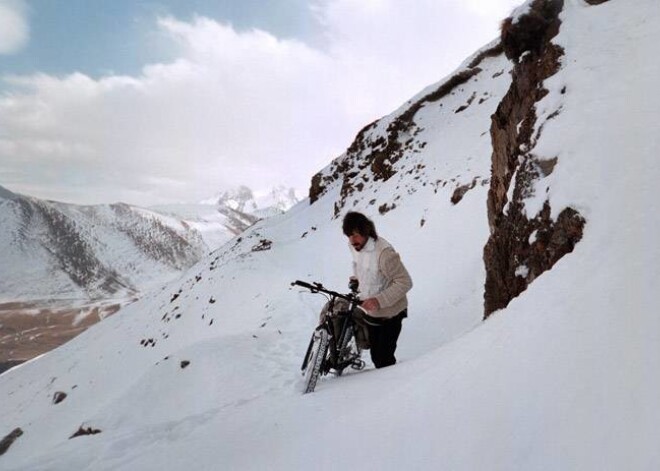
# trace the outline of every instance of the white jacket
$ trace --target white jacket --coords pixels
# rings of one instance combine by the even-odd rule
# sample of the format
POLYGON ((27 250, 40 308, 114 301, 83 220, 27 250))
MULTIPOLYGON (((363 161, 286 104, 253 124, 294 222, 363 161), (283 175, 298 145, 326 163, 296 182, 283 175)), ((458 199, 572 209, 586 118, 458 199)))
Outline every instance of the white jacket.
POLYGON ((390 244, 384 238, 380 237, 376 240, 370 238, 361 250, 357 251, 349 244, 353 259, 354 274, 358 279, 361 299, 376 298, 380 305, 380 310, 368 313, 374 317, 390 318, 395 316, 408 307, 406 294, 412 287, 412 281, 398 254, 390 244))

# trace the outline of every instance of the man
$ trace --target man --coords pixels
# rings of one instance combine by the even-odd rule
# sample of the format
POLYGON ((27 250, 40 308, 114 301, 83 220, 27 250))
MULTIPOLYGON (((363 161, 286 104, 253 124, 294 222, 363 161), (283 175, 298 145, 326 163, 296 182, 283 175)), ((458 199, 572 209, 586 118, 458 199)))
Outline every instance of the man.
POLYGON ((353 260, 354 277, 358 279, 360 294, 363 300, 362 307, 369 313, 363 317, 368 327, 371 357, 376 369, 396 364, 395 352, 403 318, 407 317, 407 301, 406 294, 412 287, 412 281, 398 254, 386 240, 378 236, 373 222, 364 215, 357 212, 350 212, 345 215, 343 222, 343 232, 348 238, 353 260))

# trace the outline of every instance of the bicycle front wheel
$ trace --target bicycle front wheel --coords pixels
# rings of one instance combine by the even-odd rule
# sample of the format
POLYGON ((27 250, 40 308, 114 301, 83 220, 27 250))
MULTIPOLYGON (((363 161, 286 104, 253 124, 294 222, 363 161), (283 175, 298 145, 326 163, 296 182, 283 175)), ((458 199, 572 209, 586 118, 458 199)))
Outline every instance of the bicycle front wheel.
POLYGON ((315 388, 322 371, 329 343, 329 333, 325 328, 321 328, 315 331, 311 344, 308 350, 305 367, 303 371, 304 379, 304 393, 309 393, 313 392, 315 388))

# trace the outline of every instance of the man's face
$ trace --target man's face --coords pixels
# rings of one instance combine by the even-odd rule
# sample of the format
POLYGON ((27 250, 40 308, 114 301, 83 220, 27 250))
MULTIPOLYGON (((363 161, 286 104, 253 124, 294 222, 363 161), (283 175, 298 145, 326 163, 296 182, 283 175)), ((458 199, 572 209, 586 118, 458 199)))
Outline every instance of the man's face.
POLYGON ((366 237, 362 235, 357 232, 353 232, 349 237, 349 242, 354 249, 359 252, 365 245, 367 243, 368 237, 366 237))

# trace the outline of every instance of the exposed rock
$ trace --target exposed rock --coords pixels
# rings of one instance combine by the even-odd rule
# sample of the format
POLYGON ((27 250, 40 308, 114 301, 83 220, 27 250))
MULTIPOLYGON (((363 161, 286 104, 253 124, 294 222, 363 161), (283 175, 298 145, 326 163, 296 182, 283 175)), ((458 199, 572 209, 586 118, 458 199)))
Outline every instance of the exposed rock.
POLYGON ((381 215, 386 213, 396 208, 396 205, 394 204, 388 205, 390 204, 385 203, 381 205, 380 205, 378 209, 378 210, 381 215))
POLYGON ((477 177, 469 184, 461 185, 456 188, 452 195, 451 200, 450 198, 451 203, 455 205, 459 203, 467 192, 475 187, 477 183, 477 177))
POLYGON ((0 443, 0 456, 4 454, 9 448, 19 437, 23 435, 23 432, 21 428, 15 428, 14 430, 4 437, 0 443))
POLYGON ((484 249, 484 261, 486 266, 485 301, 485 318, 494 311, 505 307, 537 277, 550 268, 564 255, 570 252, 581 238, 585 220, 572 208, 563 209, 555 222, 551 218, 551 208, 547 199, 538 215, 527 215, 524 200, 533 195, 535 182, 551 173, 557 163, 557 157, 540 157, 531 153, 540 134, 533 135, 537 119, 534 105, 548 93, 543 87, 543 81, 558 71, 563 50, 549 41, 559 32, 560 21, 558 16, 563 7, 563 0, 537 0, 532 3, 530 11, 513 23, 510 18, 504 21, 502 29, 502 42, 507 56, 515 61, 510 88, 492 118, 491 135, 493 146, 491 183, 488 196, 488 217, 491 235, 484 249))
POLYGON ((185 369, 190 363, 190 361, 186 360, 184 360, 180 362, 180 365, 181 369, 185 369))
POLYGON ((467 109, 472 103, 476 97, 476 92, 474 92, 469 98, 466 103, 455 110, 455 112, 456 114, 461 112, 467 109))
POLYGON ((495 45, 490 48, 486 49, 482 51, 477 55, 473 59, 468 66, 468 68, 472 69, 477 67, 481 62, 487 58, 492 57, 496 57, 503 53, 503 46, 501 42, 497 42, 495 45))
POLYGON ((544 48, 548 46, 549 39, 557 34, 559 26, 558 14, 563 8, 563 0, 535 0, 528 12, 515 20, 510 17, 503 21, 501 31, 501 39, 505 54, 509 59, 517 60, 523 52, 528 51, 538 57, 544 48))
POLYGON ((272 246, 272 241, 267 239, 261 239, 259 243, 252 247, 251 251, 254 252, 270 250, 272 246))
POLYGON ((58 404, 62 402, 67 396, 66 392, 58 391, 54 393, 53 398, 53 404, 58 404))
POLYGON ((68 438, 70 439, 81 436, 88 435, 92 435, 101 433, 101 429, 95 429, 91 427, 87 427, 85 428, 82 424, 77 431, 71 436, 68 438))
POLYGON ((585 0, 588 4, 592 5, 596 5, 604 3, 610 0, 585 0))

